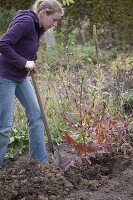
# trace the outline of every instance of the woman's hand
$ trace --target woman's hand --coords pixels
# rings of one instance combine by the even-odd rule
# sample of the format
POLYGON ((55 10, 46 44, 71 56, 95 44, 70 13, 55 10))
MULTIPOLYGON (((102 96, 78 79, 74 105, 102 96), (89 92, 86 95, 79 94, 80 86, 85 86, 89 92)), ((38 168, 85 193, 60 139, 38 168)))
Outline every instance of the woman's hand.
POLYGON ((28 71, 30 71, 34 69, 35 67, 36 66, 34 61, 27 61, 25 67, 28 71))

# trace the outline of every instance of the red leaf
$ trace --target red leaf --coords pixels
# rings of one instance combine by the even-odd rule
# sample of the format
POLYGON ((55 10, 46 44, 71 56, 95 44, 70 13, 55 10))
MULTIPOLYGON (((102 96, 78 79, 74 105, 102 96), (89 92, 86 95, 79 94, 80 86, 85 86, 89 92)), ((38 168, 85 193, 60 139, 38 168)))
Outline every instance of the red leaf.
POLYGON ((127 128, 128 128, 129 123, 127 122, 125 122, 124 127, 127 128))
POLYGON ((118 122, 118 118, 117 117, 113 117, 111 123, 114 127, 118 122))
POLYGON ((92 146, 86 147, 82 146, 84 145, 76 141, 72 138, 66 133, 64 133, 62 137, 62 138, 68 142, 69 144, 73 145, 76 150, 78 153, 78 155, 82 154, 86 155, 86 153, 90 153, 95 151, 95 148, 92 146))
POLYGON ((62 139, 68 142, 68 143, 73 145, 77 145, 77 141, 76 141, 66 133, 65 132, 62 136, 62 139))

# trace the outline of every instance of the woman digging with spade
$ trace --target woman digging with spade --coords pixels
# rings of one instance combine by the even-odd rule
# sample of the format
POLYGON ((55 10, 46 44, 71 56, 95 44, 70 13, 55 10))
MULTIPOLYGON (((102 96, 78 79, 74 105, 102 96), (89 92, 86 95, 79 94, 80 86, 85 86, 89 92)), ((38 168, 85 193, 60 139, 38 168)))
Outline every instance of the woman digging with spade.
POLYGON ((43 123, 41 118, 41 114, 34 90, 30 81, 28 77, 28 72, 36 67, 35 66, 36 54, 38 49, 40 36, 46 31, 52 27, 56 27, 59 20, 60 20, 64 13, 62 6, 57 0, 37 0, 33 6, 33 9, 27 10, 23 10, 17 11, 16 15, 13 19, 8 28, 6 33, 1 37, 0 42, 0 167, 2 167, 8 144, 9 138, 9 133, 11 129, 13 122, 13 113, 15 96, 16 96, 24 108, 26 114, 29 131, 29 153, 31 158, 38 160, 46 164, 48 161, 46 148, 44 140, 44 128, 43 123))

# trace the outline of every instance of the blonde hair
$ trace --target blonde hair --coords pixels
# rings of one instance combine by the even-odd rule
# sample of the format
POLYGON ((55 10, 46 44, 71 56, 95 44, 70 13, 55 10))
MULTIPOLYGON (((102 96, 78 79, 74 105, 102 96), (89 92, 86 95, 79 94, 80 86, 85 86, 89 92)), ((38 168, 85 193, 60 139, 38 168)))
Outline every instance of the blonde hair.
POLYGON ((62 4, 56 0, 36 0, 36 1, 32 7, 32 9, 33 9, 35 13, 39 14, 41 11, 45 10, 48 15, 52 14, 56 12, 58 12, 62 14, 63 16, 64 12, 64 11, 62 7, 62 4))

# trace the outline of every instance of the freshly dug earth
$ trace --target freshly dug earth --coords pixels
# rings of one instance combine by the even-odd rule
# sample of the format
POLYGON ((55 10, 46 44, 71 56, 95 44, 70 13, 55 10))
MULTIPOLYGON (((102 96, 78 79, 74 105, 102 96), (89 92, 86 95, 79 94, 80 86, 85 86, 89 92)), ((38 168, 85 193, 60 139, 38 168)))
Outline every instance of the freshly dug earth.
POLYGON ((92 159, 90 164, 85 165, 83 169, 81 166, 71 167, 65 172, 60 171, 62 170, 56 168, 52 162, 49 164, 43 164, 38 161, 30 160, 27 153, 20 156, 16 156, 15 158, 8 158, 5 162, 4 168, 0 170, 0 200, 89 200, 87 199, 96 200, 133 200, 133 160, 130 156, 126 157, 122 155, 107 155, 97 156, 96 159, 92 159))

